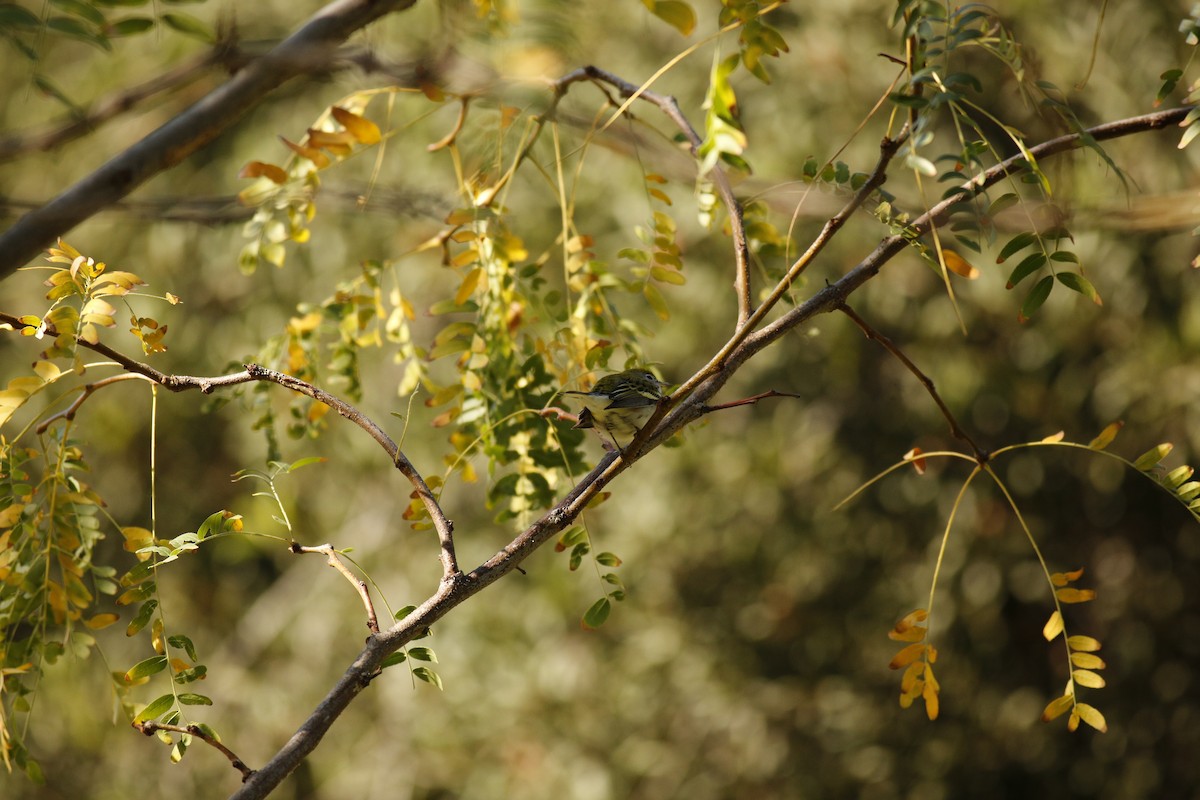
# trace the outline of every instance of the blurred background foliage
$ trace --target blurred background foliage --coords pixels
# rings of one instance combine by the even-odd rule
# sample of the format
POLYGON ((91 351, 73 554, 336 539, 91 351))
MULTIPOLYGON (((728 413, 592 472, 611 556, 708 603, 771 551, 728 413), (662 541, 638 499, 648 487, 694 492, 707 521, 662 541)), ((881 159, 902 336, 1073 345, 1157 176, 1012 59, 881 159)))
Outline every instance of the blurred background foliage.
MULTIPOLYGON (((1088 694, 1110 722, 1104 735, 1037 719, 1067 677, 1061 651, 1040 637, 1051 599, 1033 555, 999 492, 978 480, 960 507, 942 571, 932 638, 940 651, 941 719, 899 709, 887 630, 926 599, 943 526, 966 471, 955 462, 933 462, 925 476, 901 470, 837 512, 832 506, 916 444, 927 451, 956 446, 942 417, 914 378, 844 318, 830 315, 753 359, 718 398, 725 401, 771 389, 800 394, 715 414, 617 480, 611 501, 586 515, 596 549, 618 552, 628 597, 599 631, 581 630, 580 615, 604 589, 589 563, 574 574, 550 547, 433 629, 444 693, 391 668, 363 694, 277 796, 425 798, 1005 798, 1024 794, 1104 798, 1195 797, 1200 781, 1200 529, 1186 510, 1142 476, 1084 452, 1036 449, 997 462, 1054 570, 1083 568, 1097 601, 1069 608, 1068 624, 1105 642, 1108 688, 1088 694)), ((370 260, 395 260, 438 232, 459 199, 447 156, 424 151, 453 126, 457 105, 400 97, 384 157, 371 151, 324 172, 309 244, 289 247, 286 266, 243 274, 239 169, 249 161, 283 162, 278 134, 294 140, 333 102, 395 79, 501 93, 506 103, 532 109, 547 101, 538 81, 593 63, 636 84, 716 28, 716 3, 697 3, 697 30, 686 38, 635 3, 496 3, 421 3, 374 26, 357 42, 395 72, 341 68, 284 87, 211 146, 69 234, 71 244, 183 298, 184 306, 153 313, 171 326, 160 370, 215 375, 255 355, 307 303, 320 302, 370 260)), ((1176 150, 1177 130, 1118 139, 1105 147, 1137 187, 1130 194, 1092 152, 1061 155, 1045 163, 1103 308, 1059 290, 1030 322, 1017 324, 1021 295, 1004 290, 1010 266, 972 255, 980 279, 955 282, 965 336, 936 273, 907 253, 850 299, 856 311, 907 351, 985 448, 1040 438, 1060 429, 1084 444, 1116 418, 1127 423, 1111 449, 1131 458, 1163 440, 1176 444, 1167 466, 1196 462, 1200 446, 1200 287, 1195 269, 1197 149, 1176 150)), ((280 539, 225 537, 163 571, 164 613, 194 641, 210 671, 200 690, 216 703, 196 713, 253 767, 275 752, 359 650, 364 634, 359 600, 320 559, 291 556, 280 539)), ((845 196, 817 187, 797 211, 804 160, 832 158, 893 79, 898 68, 876 54, 902 55, 891 2, 784 4, 769 16, 791 49, 766 65, 773 82, 734 78, 754 171, 737 189, 770 205, 774 224, 804 246, 845 196)), ((641 345, 668 380, 683 381, 723 342, 734 322, 729 241, 695 223, 691 159, 618 123, 593 143, 575 190, 575 218, 610 263, 651 215, 643 171, 666 175, 689 281, 668 293, 669 323, 633 300, 622 312, 654 332, 641 345)), ((123 622, 98 634, 103 658, 63 659, 40 682, 26 740, 47 774, 44 787, 3 775, 5 797, 126 798, 148 789, 208 798, 233 791, 238 777, 216 753, 198 743, 180 766, 168 763, 166 747, 132 732, 118 712, 107 674, 150 655, 144 638, 125 640, 123 622)), ((284 459, 329 458, 279 481, 300 542, 348 547, 394 608, 424 600, 438 582, 436 540, 401 521, 410 489, 359 431, 333 420, 319 439, 280 440, 284 459)), ((996 12, 1022 41, 1027 68, 1060 87, 1086 125, 1150 111, 1163 73, 1192 55, 1178 28, 1187 2, 1106 4, 1067 0, 1051 16, 1042 2, 999 2, 996 12), (1100 24, 1094 69, 1083 79, 1100 24)), ((158 531, 189 532, 220 507, 245 515, 246 529, 284 537, 269 503, 230 475, 268 457, 250 401, 159 394, 158 531)), ((101 45, 52 35, 35 39, 36 64, 6 51, 0 126, 7 133, 42 129, 68 112, 39 86, 47 79, 80 107, 207 52, 203 38, 158 20, 151 31, 101 45)), ((140 383, 107 388, 84 405, 79 428, 109 513, 126 524, 148 524, 149 401, 140 383)), ((215 67, 190 85, 57 148, 0 163, 6 216, 53 196, 222 81, 215 67)), ((249 49, 282 38, 321 3, 208 3, 181 9, 249 49)), ((489 558, 514 532, 493 520, 481 481, 451 480, 443 495, 464 567, 489 558)), ((530 253, 553 252, 562 225, 553 183, 525 169, 504 199, 530 253)), ((459 285, 436 251, 402 261, 396 273, 413 308, 412 339, 425 348, 443 323, 425 312, 459 285)), ((361 353, 361 408, 398 437, 410 410, 396 391, 405 370, 384 351, 361 353)), ((1063 130, 1024 102, 1001 69, 981 58, 982 105, 1038 142, 1063 130)), ((799 297, 858 262, 885 232, 863 213, 808 272, 799 297)), ((708 42, 656 82, 698 126, 714 48, 708 42)), ((418 468, 437 475, 447 434, 417 396, 403 446, 418 468)), ((497 112, 477 111, 461 148, 468 172, 489 163, 497 112)), ((39 273, 21 273, 3 282, 3 311, 36 314, 44 305, 39 273)), ((589 128, 601 97, 577 86, 558 110, 565 127, 589 128)), ((34 355, 30 340, 0 336, 0 380, 23 374, 34 355)), ((874 119, 838 158, 869 171, 884 123, 874 119)), ((112 531, 96 558, 120 562, 120 536, 112 531)), ((543 136, 533 157, 552 172, 554 150, 543 136)), ((916 194, 897 178, 886 189, 913 205, 916 194)), ((633 112, 664 130, 647 106, 633 112)))

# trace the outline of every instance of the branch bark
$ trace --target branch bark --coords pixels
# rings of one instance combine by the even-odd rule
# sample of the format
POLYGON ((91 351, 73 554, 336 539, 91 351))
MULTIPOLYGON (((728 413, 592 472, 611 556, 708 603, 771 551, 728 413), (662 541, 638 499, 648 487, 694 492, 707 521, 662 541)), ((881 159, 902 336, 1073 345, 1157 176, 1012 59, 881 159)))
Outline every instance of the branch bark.
POLYGON ((204 98, 38 209, 28 213, 0 236, 0 280, 25 264, 59 236, 125 196, 152 177, 177 164, 219 136, 281 84, 307 71, 314 64, 326 64, 342 43, 354 33, 383 16, 412 7, 417 0, 335 0, 316 13, 302 27, 261 58, 254 61, 204 98))

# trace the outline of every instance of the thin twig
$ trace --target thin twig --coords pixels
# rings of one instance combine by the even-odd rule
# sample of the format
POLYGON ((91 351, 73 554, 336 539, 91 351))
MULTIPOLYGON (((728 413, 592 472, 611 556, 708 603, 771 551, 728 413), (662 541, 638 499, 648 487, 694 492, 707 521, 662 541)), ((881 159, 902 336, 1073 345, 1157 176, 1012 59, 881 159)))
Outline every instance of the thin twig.
MULTIPOLYGON (((437 500, 421 475, 396 444, 375 422, 349 403, 303 380, 254 364, 248 364, 245 371, 211 378, 173 375, 162 372, 147 364, 135 360, 101 343, 92 343, 77 337, 77 344, 105 356, 128 371, 145 377, 174 392, 196 390, 208 395, 215 389, 256 381, 272 382, 324 404, 368 433, 388 454, 394 465, 412 484, 427 511, 438 534, 444 581, 452 581, 460 574, 453 541, 453 523, 446 517, 437 500)), ((6 323, 17 331, 30 327, 14 316, 0 312, 0 323, 6 323)), ((59 333, 49 325, 44 335, 57 339, 59 333)))
POLYGON ((920 381, 950 425, 952 435, 963 441, 971 448, 976 460, 981 467, 987 463, 989 456, 965 431, 947 406, 938 392, 933 381, 909 359, 905 353, 887 337, 876 330, 846 304, 842 303, 838 308, 856 324, 868 339, 875 341, 896 358, 920 381))
POLYGON ((315 553, 325 555, 327 559, 327 563, 338 571, 355 587, 361 598, 367 614, 367 626, 372 634, 378 634, 380 630, 377 615, 366 582, 354 575, 344 563, 332 545, 328 543, 317 546, 302 546, 294 542, 290 546, 291 552, 297 554, 315 553))
POLYGON ((229 760, 232 766, 242 774, 243 784, 255 774, 255 770, 250 768, 230 749, 214 737, 206 733, 200 726, 193 724, 184 726, 150 721, 134 722, 132 726, 147 736, 151 736, 160 731, 174 732, 193 736, 205 742, 219 751, 229 760))
POLYGON ((726 409, 748 405, 753 405, 762 400, 777 397, 786 397, 803 399, 802 395, 774 390, 769 390, 762 393, 730 402, 714 405, 703 404, 699 408, 702 414, 706 414, 726 409))
POLYGON ((57 419, 73 420, 82 404, 97 390, 103 387, 128 380, 150 380, 144 376, 132 373, 125 373, 113 376, 83 385, 80 396, 73 401, 68 408, 51 416, 39 424, 35 430, 38 435, 43 434, 57 419))

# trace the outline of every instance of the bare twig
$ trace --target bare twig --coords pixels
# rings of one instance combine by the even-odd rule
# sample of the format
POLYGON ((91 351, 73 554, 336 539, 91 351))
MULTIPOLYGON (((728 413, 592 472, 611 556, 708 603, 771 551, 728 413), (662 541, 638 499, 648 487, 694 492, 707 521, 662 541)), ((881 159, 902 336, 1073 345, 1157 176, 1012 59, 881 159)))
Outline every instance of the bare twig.
POLYGON ((749 405, 754 405, 762 400, 777 397, 801 398, 804 396, 798 394, 773 390, 768 391, 745 398, 725 403, 714 405, 701 405, 700 410, 702 414, 706 414, 731 408, 749 405))
POLYGON ((231 765, 241 773, 243 782, 247 781, 254 775, 255 771, 251 769, 231 750, 220 741, 206 733, 200 726, 193 724, 182 726, 151 721, 134 722, 133 727, 147 736, 151 736, 160 731, 174 732, 193 736, 205 742, 219 751, 230 761, 231 765))
POLYGON ((890 339, 877 331, 846 304, 842 303, 838 309, 851 319, 869 339, 874 340, 902 363, 923 385, 949 423, 952 435, 966 443, 971 449, 981 467, 985 465, 988 459, 988 453, 979 447, 960 425, 937 391, 934 382, 917 367, 890 339))
POLYGON ((315 553, 325 555, 329 565, 341 573, 355 588, 362 600, 367 614, 367 627, 373 635, 380 632, 377 615, 366 582, 354 575, 344 563, 332 545, 328 543, 317 546, 302 546, 294 542, 290 546, 291 553, 300 554, 315 553))
POLYGON ((57 419, 73 420, 82 404, 97 390, 103 387, 128 380, 150 380, 144 376, 132 373, 123 373, 86 384, 82 388, 80 396, 73 401, 68 408, 49 417, 39 424, 35 429, 38 435, 43 434, 57 419))
POLYGON ((0 236, 0 279, 24 264, 56 238, 130 192, 150 178, 180 162, 216 138, 279 86, 317 64, 326 64, 350 35, 385 15, 410 8, 417 0, 337 0, 323 7, 299 29, 260 59, 253 61, 205 97, 59 195, 41 208, 28 213, 0 236))

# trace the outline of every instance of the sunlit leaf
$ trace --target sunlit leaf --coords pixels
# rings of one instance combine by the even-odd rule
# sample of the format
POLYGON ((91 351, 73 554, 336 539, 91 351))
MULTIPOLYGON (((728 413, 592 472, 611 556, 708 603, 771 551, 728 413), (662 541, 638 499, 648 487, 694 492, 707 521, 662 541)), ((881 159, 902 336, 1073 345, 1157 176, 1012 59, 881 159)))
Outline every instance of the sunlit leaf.
POLYGON ((1070 694, 1066 694, 1050 702, 1045 708, 1042 714, 1041 718, 1043 722, 1049 722, 1060 716, 1071 708, 1074 700, 1074 696, 1070 694))
POLYGON ((1089 443, 1088 447, 1094 450, 1103 450, 1113 441, 1124 425, 1123 421, 1118 420, 1108 425, 1089 443))
POLYGON ((1072 666, 1091 670, 1100 669, 1104 669, 1106 666, 1105 662, 1099 657, 1087 652, 1071 652, 1070 659, 1072 666))
POLYGON ((891 660, 888 665, 889 668, 895 670, 907 666, 923 656, 929 646, 925 644, 917 643, 909 645, 898 652, 891 660))
POLYGON ((1043 637, 1049 642, 1063 632, 1064 628, 1062 616, 1059 611, 1055 610, 1051 615, 1049 619, 1044 626, 1042 633, 1043 637))
POLYGON ((1072 671, 1072 677, 1075 682, 1082 686, 1090 688, 1103 688, 1106 684, 1102 676, 1097 673, 1084 669, 1076 669, 1072 671))
POLYGON ((1076 712, 1083 721, 1093 728, 1102 733, 1107 731, 1107 725, 1104 717, 1099 710, 1085 703, 1079 703, 1076 707, 1076 712))
POLYGON ((174 697, 170 693, 157 698, 140 711, 134 718, 133 722, 138 723, 157 718, 171 709, 174 704, 174 697))
POLYGON ((1101 643, 1094 638, 1088 636, 1078 635, 1073 635, 1068 638, 1067 643, 1070 649, 1074 651, 1087 652, 1093 652, 1101 649, 1101 643))
POLYGON ((1096 595, 1094 590, 1069 587, 1056 590, 1055 594, 1059 601, 1063 603, 1079 603, 1088 602, 1094 599, 1096 595))
POLYGON ((1065 434, 1062 430, 1045 437, 1040 441, 1043 443, 1056 443, 1061 441, 1065 438, 1065 434))
POLYGON ((1134 468, 1143 471, 1150 470, 1171 452, 1173 448, 1173 444, 1169 443, 1162 443, 1146 452, 1134 461, 1134 468))

